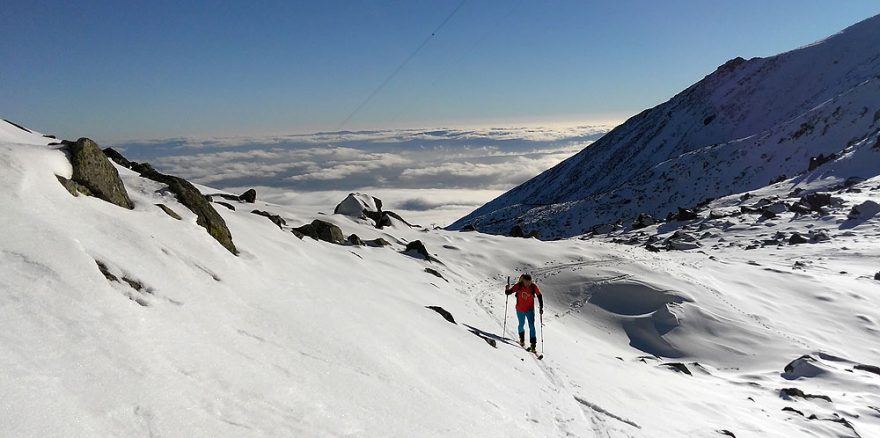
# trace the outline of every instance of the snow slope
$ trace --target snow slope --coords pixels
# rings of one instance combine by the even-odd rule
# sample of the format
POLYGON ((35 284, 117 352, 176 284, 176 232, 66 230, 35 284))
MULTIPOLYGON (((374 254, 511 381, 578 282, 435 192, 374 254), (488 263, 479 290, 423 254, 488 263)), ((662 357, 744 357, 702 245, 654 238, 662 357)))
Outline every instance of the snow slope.
MULTIPOLYGON (((136 209, 129 211, 91 197, 72 197, 54 177, 71 175, 66 155, 44 139, 0 122, 0 271, 0 318, 8 329, 0 332, 0 436, 562 436, 593 437, 721 436, 725 430, 739 437, 868 436, 880 435, 880 375, 855 367, 860 364, 879 364, 880 284, 871 277, 877 269, 876 216, 863 221, 833 243, 790 247, 782 258, 771 247, 747 252, 737 247, 720 247, 712 253, 649 253, 640 248, 600 241, 565 240, 553 242, 398 226, 378 230, 367 221, 259 202, 254 205, 232 202, 235 212, 218 206, 241 254, 233 257, 195 223, 195 217, 159 184, 118 166, 136 209), (540 362, 508 340, 515 336, 511 314, 505 332, 504 280, 520 272, 531 272, 548 297, 543 335, 546 358, 540 362), (321 218, 365 239, 382 237, 392 243, 390 249, 335 245, 297 237, 250 210, 255 208, 279 214, 293 227, 321 218), (402 254, 406 242, 421 240, 438 261, 430 262, 402 254), (781 397, 784 387, 828 397, 832 400, 781 397), (455 316, 454 325, 424 306, 441 306, 455 316), (177 222, 152 204, 162 202, 184 218, 177 222), (787 373, 784 366, 804 354, 812 355, 787 373), (119 280, 111 282, 99 269, 97 262, 119 280), (676 372, 673 363, 681 363, 691 374, 676 372), (795 260, 808 262, 803 269, 791 269, 795 260), (473 331, 495 341, 495 348, 473 331)), ((755 236, 762 231, 741 227, 729 233, 755 236)))
MULTIPOLYGON (((518 223, 525 231, 538 230, 543 240, 574 236, 589 232, 594 225, 621 221, 626 224, 643 212, 662 218, 679 207, 689 208, 705 200, 756 189, 776 181, 794 178, 806 172, 811 157, 841 153, 856 147, 868 148, 877 143, 880 121, 880 16, 873 17, 815 44, 768 58, 734 59, 663 104, 636 115, 576 155, 492 201, 451 225, 449 229, 460 229, 469 223, 485 233, 506 234, 518 223)), ((880 174, 877 157, 871 155, 869 163, 850 176, 870 177, 880 174)))

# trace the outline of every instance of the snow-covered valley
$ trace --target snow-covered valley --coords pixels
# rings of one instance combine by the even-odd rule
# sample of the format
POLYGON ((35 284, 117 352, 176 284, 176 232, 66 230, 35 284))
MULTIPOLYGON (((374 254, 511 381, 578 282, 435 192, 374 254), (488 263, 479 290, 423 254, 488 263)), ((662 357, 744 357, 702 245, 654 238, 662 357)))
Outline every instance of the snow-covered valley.
MULTIPOLYGON (((0 335, 1 436, 603 436, 614 437, 699 436, 880 436, 880 352, 876 343, 880 320, 878 217, 872 214, 852 222, 844 213, 874 195, 879 178, 857 183, 866 190, 836 193, 837 213, 775 222, 804 231, 822 225, 833 238, 815 243, 742 248, 767 233, 768 225, 747 214, 723 219, 740 222, 711 229, 715 244, 693 251, 654 252, 618 242, 637 235, 673 233, 668 224, 553 242, 409 226, 396 219, 380 230, 370 218, 306 211, 293 206, 214 197, 212 204, 229 228, 237 256, 209 235, 191 211, 163 184, 115 164, 134 207, 130 210, 91 196, 72 196, 56 177, 72 178, 71 160, 54 140, 0 122, 1 204, 0 267, 0 317, 7 327, 0 335), (511 304, 506 325, 504 286, 508 276, 530 272, 546 295, 541 362, 517 345, 511 304), (293 229, 318 218, 368 242, 381 237, 390 246, 334 243, 294 235, 293 229), (427 258, 405 248, 417 240, 428 250, 427 258), (455 318, 453 324, 427 306, 439 306, 455 318), (182 219, 174 219, 155 204, 162 204, 182 219)), ((744 201, 729 199, 731 210, 744 201)), ((218 192, 199 185, 202 194, 218 192)))

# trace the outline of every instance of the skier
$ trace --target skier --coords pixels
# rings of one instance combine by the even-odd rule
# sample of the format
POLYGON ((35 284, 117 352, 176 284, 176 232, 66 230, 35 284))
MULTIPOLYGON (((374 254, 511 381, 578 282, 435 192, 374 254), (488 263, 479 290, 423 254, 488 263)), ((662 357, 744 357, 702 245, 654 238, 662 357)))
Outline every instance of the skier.
POLYGON ((534 297, 537 296, 540 305, 539 310, 540 314, 543 314, 543 298, 540 290, 537 284, 533 283, 530 274, 523 274, 515 285, 505 287, 505 293, 508 295, 516 293, 516 310, 518 321, 519 344, 524 347, 524 326, 527 319, 530 331, 530 346, 527 350, 532 352, 536 352, 537 337, 535 328, 534 297))

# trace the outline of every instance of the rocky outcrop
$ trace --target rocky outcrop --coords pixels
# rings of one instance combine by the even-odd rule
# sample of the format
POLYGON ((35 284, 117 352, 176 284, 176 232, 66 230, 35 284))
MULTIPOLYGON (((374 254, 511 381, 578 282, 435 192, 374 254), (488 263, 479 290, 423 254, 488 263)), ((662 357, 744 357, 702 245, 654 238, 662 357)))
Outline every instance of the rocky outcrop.
POLYGON ((294 229, 305 236, 312 237, 313 239, 338 244, 342 244, 345 240, 342 230, 337 225, 324 221, 316 219, 311 223, 294 229))
POLYGON ((169 216, 177 220, 182 220, 181 216, 180 216, 170 208, 164 204, 158 203, 160 204, 154 204, 158 207, 169 216))
POLYGON ((424 243, 419 240, 415 240, 407 244, 405 249, 404 254, 417 258, 420 258, 426 260, 433 260, 433 258, 425 247, 424 243))
POLYGON ((266 211, 256 210, 256 209, 251 211, 252 214, 263 216, 267 218, 281 229, 285 224, 286 226, 286 221, 278 215, 273 214, 266 211))
POLYGON ((394 221, 399 221, 407 226, 412 227, 410 223, 405 220, 399 215, 391 211, 382 211, 383 204, 381 200, 370 195, 359 193, 350 193, 342 202, 335 207, 334 214, 339 214, 362 220, 371 220, 376 228, 383 229, 382 228, 395 225, 394 221))
POLYGON ((121 166, 127 168, 131 168, 132 163, 128 160, 120 153, 114 149, 110 147, 102 149, 106 157, 112 160, 121 166))
POLYGON ((632 224, 632 229, 639 229, 647 227, 658 223, 657 220, 650 215, 645 213, 640 213, 637 217, 632 224))
POLYGON ((858 205, 854 206, 848 214, 848 218, 852 220, 857 220, 861 219, 863 220, 868 219, 879 213, 880 213, 880 204, 874 201, 868 200, 858 205))
POLYGON ((243 193, 239 196, 239 200, 246 203, 255 203, 256 199, 256 190, 254 189, 248 189, 243 193))
POLYGON ((391 243, 389 242, 385 239, 380 237, 375 239, 365 241, 364 243, 368 246, 371 247, 384 247, 391 246, 391 243))
POLYGON ((178 201, 192 211, 197 217, 197 224, 205 228, 212 237, 233 254, 237 254, 237 250, 232 240, 231 234, 224 220, 211 205, 207 198, 194 186, 185 179, 160 173, 147 163, 140 163, 132 162, 130 168, 144 177, 167 185, 170 191, 175 194, 178 201))
POLYGON ((350 193, 346 198, 335 207, 334 214, 340 214, 351 217, 361 219, 367 219, 366 212, 381 212, 382 205, 382 201, 370 195, 359 193, 350 193))
POLYGON ((88 138, 81 138, 74 143, 67 144, 73 169, 72 181, 88 189, 91 195, 121 207, 133 210, 134 205, 130 199, 116 169, 96 143, 88 138))
POLYGON ((688 221, 698 219, 698 215, 694 210, 688 209, 684 209, 679 207, 677 213, 670 213, 667 217, 667 222, 674 221, 688 221))
POLYGON ((453 324, 457 324, 454 319, 451 313, 439 306, 426 306, 426 308, 433 310, 442 316, 444 319, 453 324))

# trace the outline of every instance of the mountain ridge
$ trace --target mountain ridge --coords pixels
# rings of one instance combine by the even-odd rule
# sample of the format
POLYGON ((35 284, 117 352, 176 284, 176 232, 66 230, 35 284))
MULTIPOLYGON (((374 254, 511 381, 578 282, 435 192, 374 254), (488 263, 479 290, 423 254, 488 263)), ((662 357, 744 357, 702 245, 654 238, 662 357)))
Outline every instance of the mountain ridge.
MULTIPOLYGON (((880 16, 874 16, 821 41, 767 58, 734 58, 667 101, 634 116, 577 154, 499 197, 452 224, 448 229, 460 229, 468 225, 489 233, 504 234, 517 224, 526 229, 538 229, 544 239, 564 238, 586 233, 597 224, 630 220, 642 212, 660 216, 707 199, 755 189, 782 175, 753 174, 717 187, 696 187, 683 192, 678 200, 666 198, 661 202, 649 199, 654 192, 678 189, 682 175, 672 176, 655 171, 661 164, 725 144, 739 146, 732 153, 761 149, 763 153, 772 153, 773 149, 756 140, 773 135, 778 143, 794 142, 801 170, 806 170, 810 157, 842 150, 853 141, 876 134, 875 104, 869 103, 878 96, 876 87, 870 85, 880 74, 880 51, 869 42, 880 40, 880 16), (868 96, 841 104, 841 110, 823 111, 822 107, 851 93, 868 96), (837 133, 832 142, 821 138, 844 120, 859 125, 837 133), (667 182, 647 181, 643 190, 627 185, 646 173, 667 182), (817 132, 805 115, 834 118, 817 132), (783 140, 778 132, 790 130, 791 138, 783 140), (845 104, 863 105, 867 109, 849 107, 845 104)), ((778 154, 762 165, 765 169, 777 166, 790 178, 798 168, 792 162, 794 152, 784 156, 778 154)), ((741 168, 758 164, 744 159, 727 159, 723 164, 741 168)), ((704 169, 689 168, 691 174, 704 169)))

